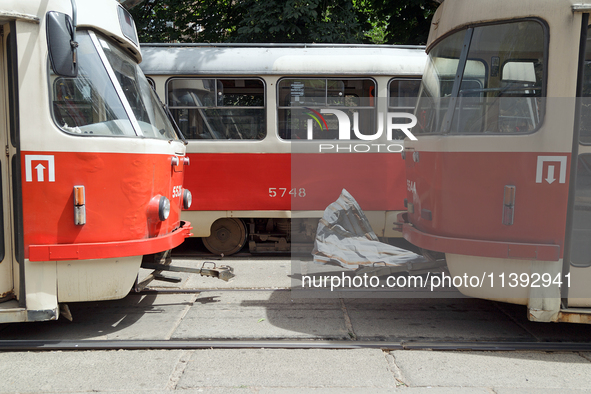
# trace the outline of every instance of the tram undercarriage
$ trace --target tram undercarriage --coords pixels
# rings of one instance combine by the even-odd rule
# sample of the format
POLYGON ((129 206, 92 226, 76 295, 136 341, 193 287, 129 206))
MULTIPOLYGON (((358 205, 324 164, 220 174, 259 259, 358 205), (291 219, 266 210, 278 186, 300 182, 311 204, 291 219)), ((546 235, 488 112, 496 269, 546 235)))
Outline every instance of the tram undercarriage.
MULTIPOLYGON (((223 218, 217 220, 212 224, 210 237, 202 237, 204 246, 212 253, 218 255, 229 256, 247 248, 249 253, 265 253, 280 252, 307 253, 311 252, 318 226, 319 218, 297 218, 293 219, 283 218, 223 218)), ((381 241, 392 245, 406 248, 413 247, 400 237, 380 237, 381 241)))
POLYGON ((212 253, 217 255, 228 256, 241 251, 247 244, 249 253, 284 252, 296 251, 302 249, 310 252, 318 223, 318 219, 310 218, 292 220, 288 218, 222 218, 215 221, 211 227, 211 236, 202 238, 205 247, 212 253))

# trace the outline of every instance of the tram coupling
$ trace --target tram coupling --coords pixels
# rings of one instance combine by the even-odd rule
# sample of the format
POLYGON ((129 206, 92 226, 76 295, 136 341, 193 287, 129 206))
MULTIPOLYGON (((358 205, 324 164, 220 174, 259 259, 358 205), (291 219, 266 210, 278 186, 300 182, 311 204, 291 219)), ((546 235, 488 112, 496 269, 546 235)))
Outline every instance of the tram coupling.
POLYGON ((141 268, 150 269, 157 271, 161 271, 184 272, 198 274, 205 276, 214 277, 226 281, 228 281, 234 277, 233 268, 226 265, 217 266, 214 262, 204 262, 200 268, 195 268, 175 266, 165 264, 149 263, 142 263, 141 268), (211 265, 211 267, 206 267, 206 265, 211 265))
POLYGON ((164 275, 162 271, 180 272, 184 272, 217 278, 227 282, 235 276, 233 268, 226 265, 217 265, 213 262, 203 262, 200 268, 196 268, 177 266, 171 265, 172 259, 169 251, 153 255, 145 256, 141 264, 141 268, 153 270, 148 276, 134 286, 134 291, 139 292, 146 288, 151 281, 156 280, 177 283, 181 281, 181 278, 164 275))

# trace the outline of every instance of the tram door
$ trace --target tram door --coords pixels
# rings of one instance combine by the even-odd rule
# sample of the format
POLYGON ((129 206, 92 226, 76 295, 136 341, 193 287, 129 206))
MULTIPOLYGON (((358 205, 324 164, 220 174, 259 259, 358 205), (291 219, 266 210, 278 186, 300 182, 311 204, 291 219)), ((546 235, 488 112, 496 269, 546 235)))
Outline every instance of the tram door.
POLYGON ((11 88, 13 72, 11 64, 12 57, 10 51, 14 50, 11 43, 10 29, 11 24, 0 24, 0 147, 6 152, 0 155, 0 274, 0 302, 8 301, 14 298, 15 292, 14 270, 19 268, 13 266, 11 242, 10 199, 10 192, 8 186, 10 182, 9 175, 9 131, 16 126, 11 116, 16 103, 11 102, 11 88))
MULTIPOLYGON (((569 215, 570 223, 567 230, 567 242, 570 241, 570 247, 565 255, 566 267, 570 273, 571 285, 568 291, 568 307, 575 307, 580 305, 589 305, 584 299, 591 299, 591 291, 588 284, 591 279, 591 26, 588 25, 585 46, 580 46, 584 53, 584 57, 579 74, 578 109, 578 129, 574 132, 575 139, 573 156, 575 180, 575 184, 571 191, 570 208, 569 215)), ((583 27, 589 23, 588 16, 583 16, 583 27)))

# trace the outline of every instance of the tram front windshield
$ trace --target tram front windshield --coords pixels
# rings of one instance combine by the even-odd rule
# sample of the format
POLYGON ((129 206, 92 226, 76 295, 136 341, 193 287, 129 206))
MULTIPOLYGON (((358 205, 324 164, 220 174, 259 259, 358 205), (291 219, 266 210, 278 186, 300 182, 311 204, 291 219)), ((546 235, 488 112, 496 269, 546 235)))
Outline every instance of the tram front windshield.
POLYGON ((77 35, 78 47, 78 76, 74 78, 59 77, 52 73, 50 75, 52 108, 55 122, 65 132, 75 134, 101 136, 124 136, 131 137, 138 136, 176 141, 177 137, 156 96, 138 65, 132 58, 111 42, 92 32, 79 31, 77 35))
POLYGON ((431 49, 420 92, 416 112, 418 123, 415 133, 453 133, 474 134, 527 133, 534 132, 542 122, 544 97, 545 27, 538 20, 525 20, 480 26, 456 32, 444 38, 431 49))

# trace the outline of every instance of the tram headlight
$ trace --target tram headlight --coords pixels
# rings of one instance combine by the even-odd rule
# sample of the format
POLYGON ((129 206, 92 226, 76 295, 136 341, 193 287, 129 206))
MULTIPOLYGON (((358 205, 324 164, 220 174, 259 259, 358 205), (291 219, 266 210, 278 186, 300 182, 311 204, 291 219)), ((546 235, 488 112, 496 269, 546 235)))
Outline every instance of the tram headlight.
POLYGON ((185 189, 183 191, 183 200, 182 198, 183 209, 188 209, 191 207, 192 203, 192 194, 189 190, 185 189))
POLYGON ((171 206, 170 201, 167 197, 161 195, 157 195, 151 199, 148 208, 148 219, 151 221, 165 221, 169 217, 170 213, 171 206))
POLYGON ((167 197, 161 195, 159 203, 159 208, 158 213, 160 221, 164 221, 169 217, 170 211, 171 206, 170 201, 167 197))

